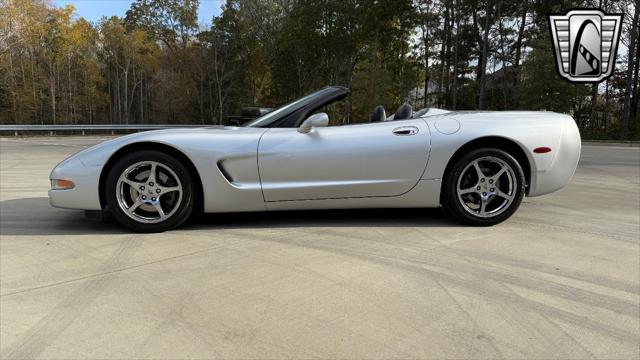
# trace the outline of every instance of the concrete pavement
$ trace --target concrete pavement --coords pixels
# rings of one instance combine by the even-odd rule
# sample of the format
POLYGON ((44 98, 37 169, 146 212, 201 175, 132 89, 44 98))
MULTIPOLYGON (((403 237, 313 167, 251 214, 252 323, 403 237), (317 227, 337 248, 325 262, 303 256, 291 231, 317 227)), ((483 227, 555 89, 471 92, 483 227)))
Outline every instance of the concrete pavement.
POLYGON ((440 210, 326 211, 212 215, 178 230, 160 234, 132 234, 117 225, 86 219, 82 212, 50 208, 46 194, 50 169, 58 162, 100 138, 0 138, 0 355, 1 359, 150 358, 617 358, 640 358, 640 148, 585 147, 578 171, 571 184, 561 192, 537 198, 527 198, 512 220, 491 228, 475 228, 460 225, 440 210))

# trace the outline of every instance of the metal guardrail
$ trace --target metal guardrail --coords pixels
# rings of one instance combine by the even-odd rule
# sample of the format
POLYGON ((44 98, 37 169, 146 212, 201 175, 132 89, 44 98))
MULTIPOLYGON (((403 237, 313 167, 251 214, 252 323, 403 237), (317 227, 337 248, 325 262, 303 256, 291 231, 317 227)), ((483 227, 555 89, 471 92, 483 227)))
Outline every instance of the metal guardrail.
POLYGON ((72 131, 89 130, 151 130, 173 128, 187 128, 202 127, 207 125, 194 125, 172 124, 120 124, 116 125, 100 124, 94 125, 0 125, 0 131, 61 131, 68 130, 72 131))
POLYGON ((86 131, 137 131, 156 130, 172 128, 194 128, 206 126, 207 125, 164 124, 98 124, 94 125, 0 125, 0 133, 5 132, 13 132, 15 136, 22 132, 48 132, 52 133, 62 131, 80 131, 84 135, 86 131))

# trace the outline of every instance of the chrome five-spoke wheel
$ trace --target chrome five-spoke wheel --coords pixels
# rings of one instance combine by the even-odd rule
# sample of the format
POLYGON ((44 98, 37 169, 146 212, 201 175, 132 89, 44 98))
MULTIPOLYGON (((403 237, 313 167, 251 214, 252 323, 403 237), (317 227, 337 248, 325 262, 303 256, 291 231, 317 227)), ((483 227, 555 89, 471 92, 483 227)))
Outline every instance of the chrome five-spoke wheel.
POLYGON ((111 167, 104 185, 106 202, 108 207, 119 222, 135 231, 144 232, 158 232, 167 230, 177 227, 187 219, 193 211, 195 202, 194 195, 194 186, 191 173, 184 164, 186 160, 179 160, 164 152, 148 150, 143 150, 126 155, 111 167))
POLYGON ((178 177, 172 169, 165 165, 155 161, 143 161, 134 164, 125 169, 119 177, 117 185, 117 198, 120 208, 129 216, 135 220, 144 223, 157 223, 165 220, 176 212, 182 198, 182 186, 178 177))
POLYGON ((515 172, 506 162, 496 157, 490 156, 482 157, 470 163, 463 169, 462 174, 458 179, 457 186, 457 193, 458 199, 465 210, 476 216, 484 218, 495 216, 500 214, 505 211, 513 200, 515 195, 515 172))
POLYGON ((508 153, 500 149, 484 148, 470 151, 455 162, 445 177, 442 196, 443 204, 453 215, 463 222, 474 225, 484 226, 497 224, 507 219, 515 212, 522 200, 525 190, 525 182, 524 171, 516 159, 508 153))

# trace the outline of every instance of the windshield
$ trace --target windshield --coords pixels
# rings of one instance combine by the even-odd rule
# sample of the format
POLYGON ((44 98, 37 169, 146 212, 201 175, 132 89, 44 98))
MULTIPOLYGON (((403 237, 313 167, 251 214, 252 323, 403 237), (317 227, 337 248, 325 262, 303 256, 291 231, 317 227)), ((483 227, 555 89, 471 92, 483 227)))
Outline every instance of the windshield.
POLYGON ((282 115, 289 113, 298 109, 310 103, 313 98, 319 93, 324 90, 320 90, 285 105, 265 115, 243 125, 245 127, 266 127, 270 125, 273 121, 280 119, 282 115))

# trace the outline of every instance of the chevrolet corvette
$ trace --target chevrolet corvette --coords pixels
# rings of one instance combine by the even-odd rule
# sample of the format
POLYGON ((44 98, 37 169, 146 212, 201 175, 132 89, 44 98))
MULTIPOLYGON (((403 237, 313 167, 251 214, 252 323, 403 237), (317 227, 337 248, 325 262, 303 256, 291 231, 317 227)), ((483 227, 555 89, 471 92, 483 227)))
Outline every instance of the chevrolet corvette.
POLYGON ((330 126, 329 107, 349 97, 347 88, 333 86, 325 88, 292 102, 240 127, 213 127, 170 129, 137 133, 115 138, 83 150, 59 163, 51 172, 50 204, 55 207, 110 212, 119 223, 136 232, 161 232, 181 226, 193 213, 362 208, 418 208, 443 207, 463 223, 478 226, 495 225, 509 218, 519 207, 524 196, 539 196, 562 189, 572 178, 580 156, 581 139, 575 122, 570 116, 551 112, 513 111, 494 112, 472 111, 450 111, 428 108, 414 112, 410 105, 404 104, 390 117, 382 106, 374 108, 369 122, 330 126))

